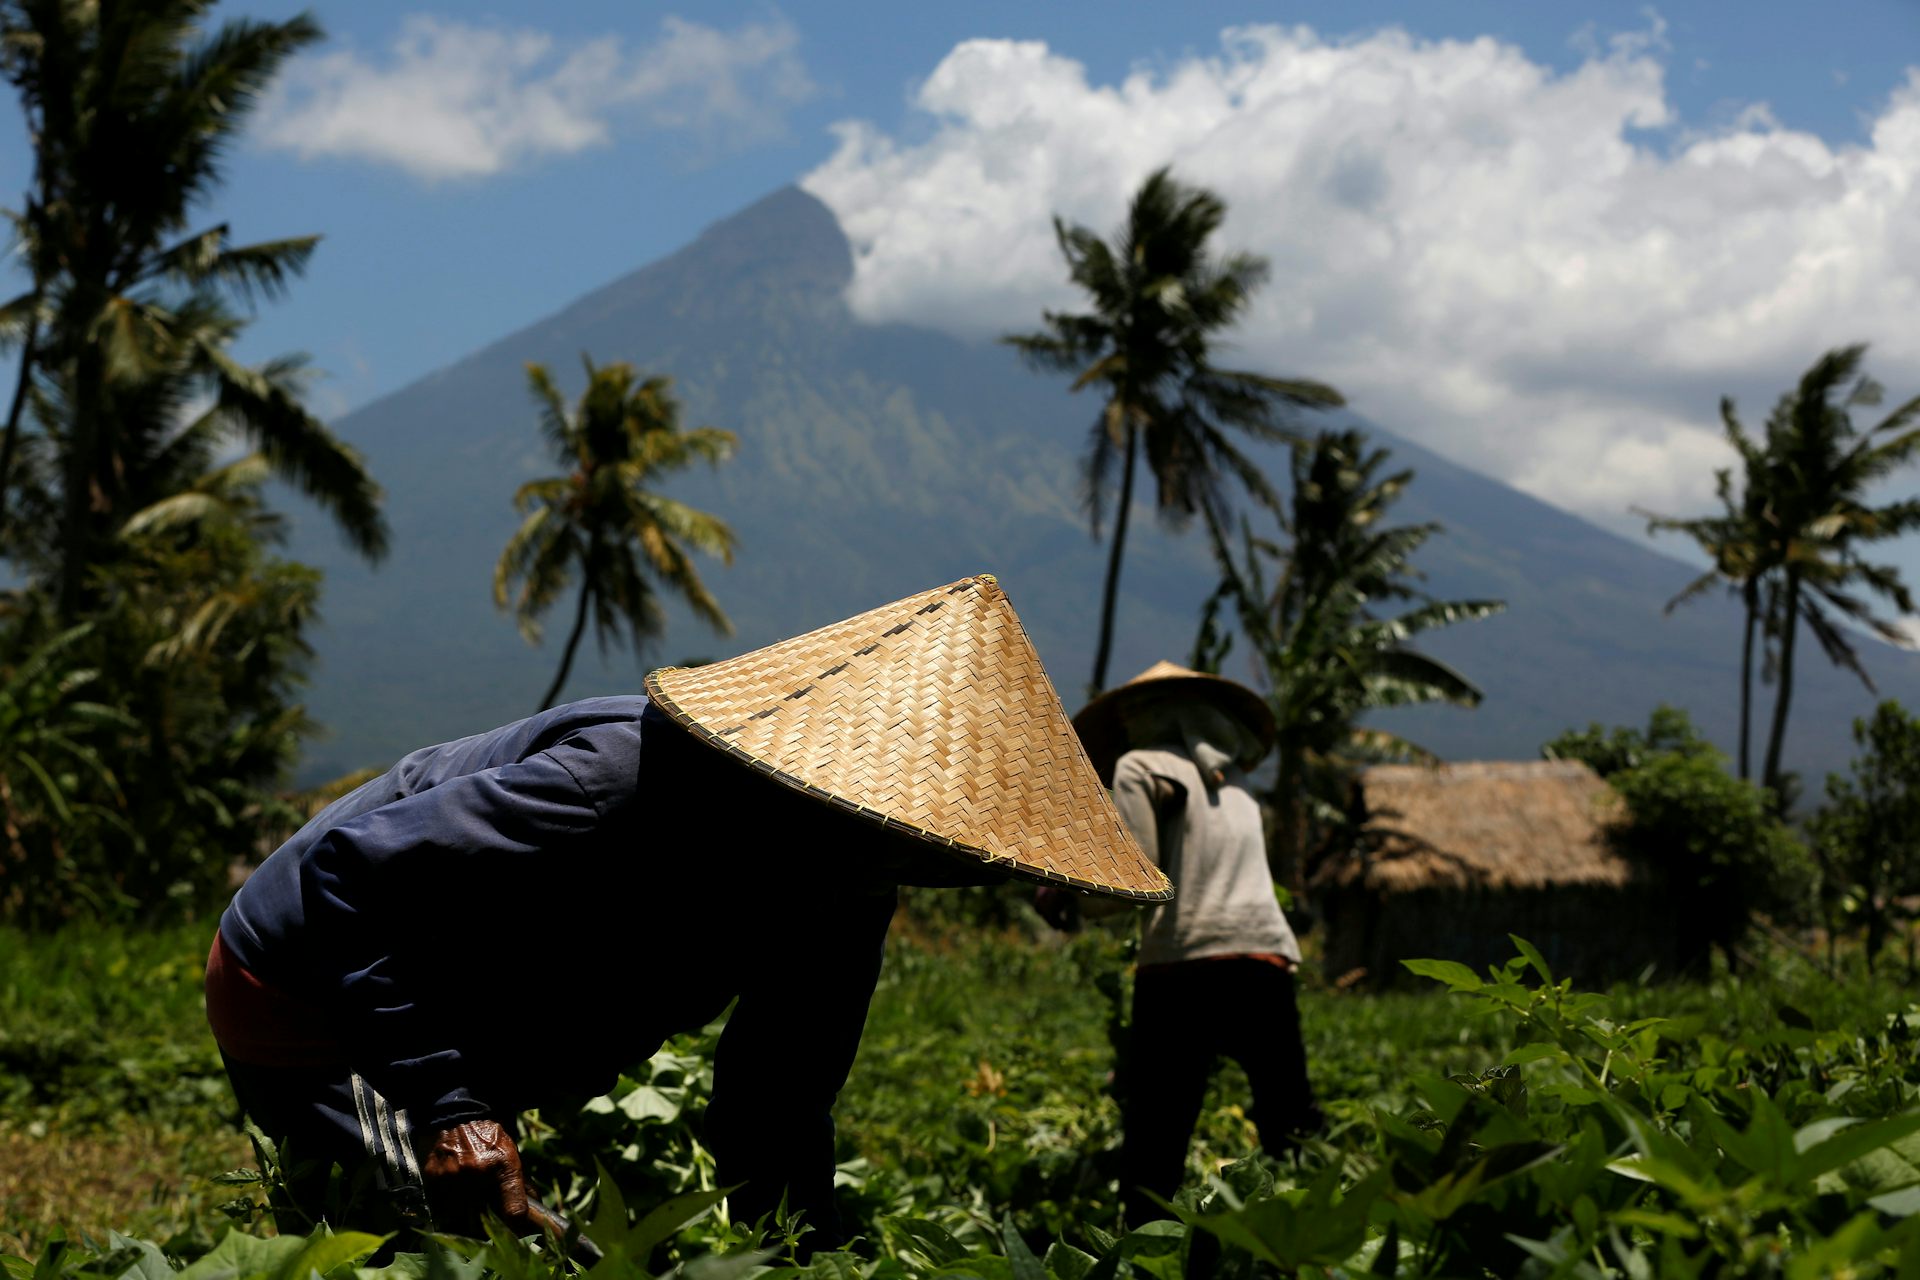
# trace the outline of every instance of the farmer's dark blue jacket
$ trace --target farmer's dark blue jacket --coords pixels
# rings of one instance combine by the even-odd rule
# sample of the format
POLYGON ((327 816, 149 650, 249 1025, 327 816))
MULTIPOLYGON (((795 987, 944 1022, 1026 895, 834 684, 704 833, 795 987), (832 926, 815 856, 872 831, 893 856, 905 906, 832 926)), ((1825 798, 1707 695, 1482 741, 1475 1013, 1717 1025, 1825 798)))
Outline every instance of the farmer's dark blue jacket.
POLYGON ((424 1130, 592 1097, 656 1051, 668 1035, 702 1026, 739 1000, 720 1042, 706 1136, 728 1181, 830 1193, 833 1157, 831 1106, 854 1058, 896 895, 888 885, 856 885, 838 873, 863 833, 844 816, 784 791, 701 744, 639 696, 587 699, 475 736, 420 750, 324 810, 263 863, 238 893, 219 924, 227 951, 258 979, 326 1010, 353 1067, 424 1130))

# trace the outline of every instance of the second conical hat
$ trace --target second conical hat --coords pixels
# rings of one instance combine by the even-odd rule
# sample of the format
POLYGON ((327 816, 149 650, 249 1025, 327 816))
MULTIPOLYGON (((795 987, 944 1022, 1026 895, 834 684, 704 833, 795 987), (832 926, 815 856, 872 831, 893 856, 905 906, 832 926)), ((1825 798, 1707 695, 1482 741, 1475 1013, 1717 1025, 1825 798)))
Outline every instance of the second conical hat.
POLYGON ((1171 885, 1130 836, 1099 781, 1023 628, 994 577, 983 575, 924 592, 807 634, 707 666, 656 670, 645 681, 649 697, 698 738, 786 785, 862 818, 1018 875, 1130 899, 1157 901, 1172 897, 1171 885))
MULTIPOLYGON (((1073 717, 1073 724, 1101 780, 1110 782, 1118 758, 1132 747, 1148 744, 1130 741, 1126 719, 1126 709, 1152 699, 1167 697, 1209 701, 1237 719, 1258 743, 1261 756, 1272 747, 1275 737, 1275 719, 1265 700, 1250 688, 1222 677, 1162 660, 1118 687, 1096 696, 1073 717)), ((1243 758, 1241 765, 1250 769, 1256 760, 1243 758)))

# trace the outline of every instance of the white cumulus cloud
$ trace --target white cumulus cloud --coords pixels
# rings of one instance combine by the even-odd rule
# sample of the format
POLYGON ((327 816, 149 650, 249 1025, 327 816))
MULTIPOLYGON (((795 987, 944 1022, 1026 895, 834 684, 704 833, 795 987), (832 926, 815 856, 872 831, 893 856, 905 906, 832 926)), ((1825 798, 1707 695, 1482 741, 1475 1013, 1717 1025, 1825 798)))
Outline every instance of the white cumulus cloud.
POLYGON ((1343 389, 1359 413, 1549 500, 1629 529, 1628 503, 1686 512, 1711 498, 1711 469, 1730 458, 1718 439, 1717 398, 1734 393, 1751 425, 1825 348, 1870 339, 1869 367, 1900 399, 1920 391, 1920 70, 1890 92, 1864 144, 1837 145, 1792 129, 1759 103, 1721 130, 1700 133, 1679 120, 1664 91, 1666 39, 1657 19, 1649 32, 1587 42, 1581 64, 1561 73, 1494 39, 1426 41, 1396 30, 1331 41, 1304 27, 1254 26, 1225 31, 1219 51, 1096 84, 1081 64, 1038 43, 979 39, 956 46, 917 89, 910 141, 855 120, 837 125, 838 149, 802 183, 834 210, 856 250, 849 302, 863 318, 933 324, 974 337, 1036 327, 1042 307, 1077 309, 1050 228, 1053 215, 1109 231, 1142 177, 1160 164, 1225 196, 1231 210, 1218 247, 1266 254, 1274 271, 1226 358, 1245 366, 1322 378, 1343 389))
POLYGON ((486 177, 543 155, 568 154, 606 143, 621 126, 689 132, 708 142, 737 145, 781 132, 787 108, 811 96, 814 88, 796 51, 797 33, 783 18, 750 23, 728 31, 673 17, 665 18, 656 41, 634 49, 612 34, 565 47, 541 31, 486 26, 421 13, 406 18, 385 57, 371 57, 349 46, 295 61, 262 107, 259 140, 307 158, 350 158, 390 165, 427 179, 486 177))

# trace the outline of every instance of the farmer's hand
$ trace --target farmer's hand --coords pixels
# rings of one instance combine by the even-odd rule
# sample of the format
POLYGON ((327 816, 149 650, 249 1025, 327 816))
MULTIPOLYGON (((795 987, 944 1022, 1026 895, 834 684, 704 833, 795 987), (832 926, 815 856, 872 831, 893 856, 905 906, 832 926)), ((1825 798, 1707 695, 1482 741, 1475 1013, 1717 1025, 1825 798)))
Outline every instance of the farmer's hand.
POLYGON ((441 1229, 477 1234, 482 1213, 491 1211, 517 1233, 529 1234, 543 1230, 547 1224, 530 1212, 520 1158, 514 1141, 497 1121, 483 1120, 462 1123, 440 1131, 420 1161, 430 1208, 441 1229))

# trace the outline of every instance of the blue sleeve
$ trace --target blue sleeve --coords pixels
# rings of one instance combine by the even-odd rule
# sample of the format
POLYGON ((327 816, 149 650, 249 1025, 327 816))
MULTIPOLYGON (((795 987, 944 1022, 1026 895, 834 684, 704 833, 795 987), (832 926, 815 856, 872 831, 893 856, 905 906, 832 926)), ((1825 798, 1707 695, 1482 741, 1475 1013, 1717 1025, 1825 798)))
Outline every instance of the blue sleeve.
POLYGON ((879 894, 849 895, 824 902, 798 903, 771 925, 759 972, 749 978, 716 1048, 713 1098, 706 1117, 707 1142, 717 1157, 720 1181, 742 1185, 729 1197, 730 1214, 738 1221, 753 1222, 784 1202, 818 1233, 805 1238, 809 1250, 837 1246, 843 1235, 834 1199, 835 1137, 832 1108, 856 1056, 897 898, 892 890, 879 894))
MULTIPOLYGON (((471 1093, 458 1044, 474 1029, 450 1026, 446 1010, 459 1003, 438 988, 446 974, 423 963, 429 948, 485 946, 490 933, 502 948, 517 885, 568 874, 568 860, 591 856, 602 816, 563 758, 578 751, 563 746, 515 763, 461 776, 374 809, 330 830, 311 848, 299 871, 310 966, 337 977, 335 1006, 342 1020, 341 1034, 358 1069, 423 1130, 490 1116, 489 1104, 471 1093)), ((486 964, 505 957, 477 955, 469 983, 483 983, 486 964)))

